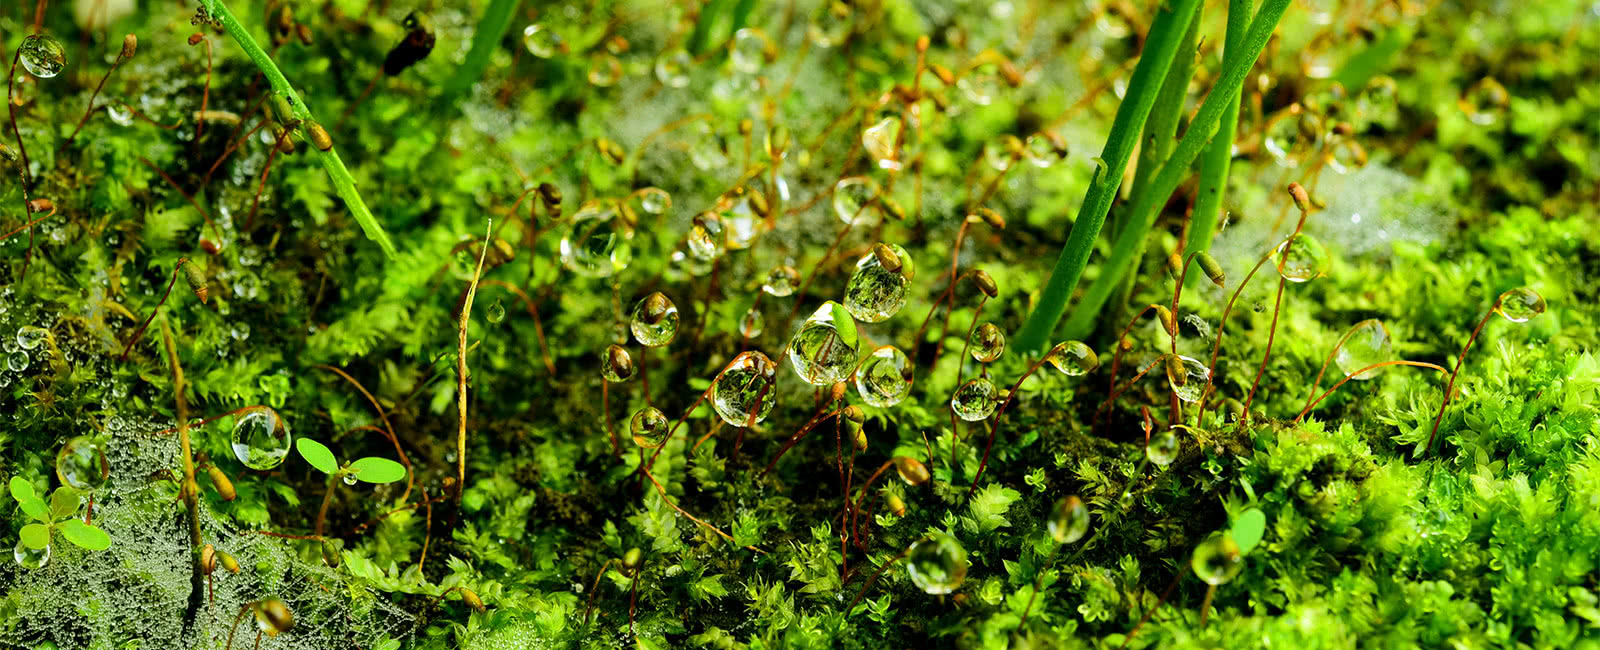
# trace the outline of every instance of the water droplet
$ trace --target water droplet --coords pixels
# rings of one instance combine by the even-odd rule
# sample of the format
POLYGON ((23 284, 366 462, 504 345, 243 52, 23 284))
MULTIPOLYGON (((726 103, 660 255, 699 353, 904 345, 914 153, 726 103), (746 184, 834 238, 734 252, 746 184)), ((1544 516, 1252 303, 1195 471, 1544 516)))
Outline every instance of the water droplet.
MULTIPOLYGON (((1367 319, 1354 326, 1335 356, 1335 362, 1342 373, 1348 376, 1368 366, 1393 360, 1395 357, 1389 333, 1381 321, 1374 319, 1367 319)), ((1353 376, 1358 380, 1369 380, 1385 369, 1377 369, 1353 376)))
POLYGON ((695 217, 687 238, 687 247, 691 255, 700 260, 708 262, 714 260, 722 254, 721 243, 724 239, 724 228, 722 220, 716 213, 707 211, 700 214, 695 217))
POLYGON ((341 480, 347 485, 355 485, 357 481, 356 475, 349 473, 345 473, 341 475, 341 480))
POLYGON ((950 535, 935 533, 911 545, 907 555, 907 571, 912 582, 926 593, 938 595, 951 593, 963 583, 968 569, 968 555, 960 543, 950 535))
POLYGON ((47 564, 51 556, 51 547, 47 544, 43 549, 33 549, 28 547, 19 539, 14 549, 14 559, 21 568, 31 570, 41 568, 47 564))
POLYGON ((761 30, 753 28, 745 28, 739 30, 735 35, 729 54, 730 62, 735 70, 747 74, 753 74, 760 71, 765 63, 771 44, 761 30))
POLYGON ((717 378, 712 389, 712 406, 727 424, 738 427, 761 422, 771 411, 776 401, 776 365, 761 352, 747 351, 736 357, 717 378))
POLYGON ((741 250, 749 248, 761 233, 762 218, 752 206, 751 198, 747 195, 739 198, 722 216, 725 233, 725 244, 728 249, 741 250))
POLYGON ((18 56, 21 63, 28 73, 39 78, 54 78, 66 67, 65 49, 60 42, 49 36, 42 34, 34 34, 26 37, 20 46, 18 56))
POLYGON ((1196 547, 1192 557, 1191 566, 1197 576, 1203 581, 1212 585, 1220 585, 1230 581, 1239 574, 1243 566, 1243 557, 1237 544, 1227 532, 1219 532, 1213 534, 1196 547))
POLYGON ((589 277, 607 277, 626 268, 632 259, 631 237, 633 232, 626 227, 612 206, 593 202, 584 204, 574 216, 569 233, 560 242, 561 259, 565 267, 577 274, 589 277))
POLYGON ((601 355, 602 376, 607 382, 618 383, 628 381, 636 373, 636 368, 627 350, 620 345, 612 344, 601 355))
POLYGON ((1173 391, 1183 401, 1192 403, 1200 400, 1201 394, 1211 374, 1206 365, 1196 359, 1181 355, 1168 355, 1166 366, 1166 373, 1173 391))
POLYGON ((1083 376, 1096 369, 1099 363, 1097 355, 1090 347, 1079 341, 1065 341, 1054 346, 1045 360, 1062 373, 1068 376, 1083 376))
POLYGON ((1363 131, 1369 126, 1374 124, 1390 129, 1397 124, 1399 118, 1398 91, 1397 83, 1389 76, 1379 76, 1373 78, 1357 96, 1355 120, 1358 131, 1363 131))
POLYGON ((892 407, 900 402, 909 394, 913 381, 913 366, 906 354, 895 346, 887 345, 878 348, 863 360, 855 374, 856 387, 863 400, 870 405, 882 408, 892 407))
POLYGON ((1069 153, 1064 141, 1060 141, 1043 132, 1028 136, 1024 146, 1027 160, 1037 168, 1047 168, 1064 159, 1069 153))
POLYGON ((654 292, 637 302, 632 312, 630 328, 635 338, 646 347, 658 347, 666 345, 674 339, 679 322, 679 313, 674 303, 662 293, 654 292))
POLYGON ((989 379, 981 377, 968 381, 955 391, 951 400, 951 406, 957 416, 966 421, 980 421, 989 417, 997 408, 996 389, 989 379))
POLYGON ((231 436, 231 447, 237 459, 247 467, 258 470, 269 470, 281 464, 290 449, 291 435, 287 424, 275 410, 264 405, 246 409, 237 415, 231 436))
POLYGON ((55 467, 58 478, 64 484, 81 491, 90 491, 102 485, 109 475, 109 466, 102 447, 89 436, 76 436, 67 440, 58 453, 55 463, 55 467))
POLYGON ((846 224, 868 225, 875 224, 878 217, 878 210, 874 204, 880 192, 877 183, 869 178, 857 176, 844 178, 837 182, 832 200, 832 206, 839 219, 846 224))
POLYGON ((1352 134, 1334 132, 1328 136, 1326 160, 1330 169, 1340 174, 1348 174, 1358 170, 1366 165, 1368 158, 1366 151, 1352 134))
POLYGON ((1052 538, 1059 544, 1075 543, 1087 533, 1090 522, 1090 512, 1078 496, 1067 496, 1056 503, 1047 522, 1047 529, 1052 538))
POLYGON ((1303 109, 1300 104, 1293 104, 1269 121, 1265 129, 1262 145, 1282 167, 1297 167, 1305 156, 1316 148, 1322 132, 1320 121, 1316 116, 1303 109))
POLYGON ((497 324, 503 321, 506 315, 506 311, 502 302, 500 299, 497 299, 487 307, 485 316, 488 322, 492 324, 497 324))
POLYGON ((1007 134, 992 142, 985 145, 984 150, 984 159, 990 168, 996 171, 1003 172, 1010 168, 1017 157, 1024 154, 1024 146, 1020 140, 1014 136, 1007 134))
POLYGON ((956 82, 956 87, 974 104, 980 106, 988 106, 997 98, 1001 91, 1002 82, 995 68, 992 64, 977 67, 964 73, 956 82))
POLYGON ((250 327, 247 323, 237 322, 230 326, 229 331, 230 337, 237 341, 245 341, 250 335, 250 327))
POLYGON ((44 341, 48 335, 48 331, 43 328, 35 326, 24 326, 18 329, 16 336, 17 345, 24 350, 32 350, 38 348, 44 341))
POLYGON ((638 191, 641 208, 647 213, 654 215, 660 215, 670 209, 672 203, 670 194, 664 190, 654 187, 648 187, 638 191))
POLYGON ((865 151, 875 162, 879 168, 889 170, 898 170, 901 166, 897 159, 896 148, 902 125, 900 117, 889 115, 864 130, 861 137, 865 151))
POLYGON ((818 386, 829 386, 847 379, 856 366, 856 346, 843 339, 833 316, 833 303, 824 303, 802 325, 795 335, 789 346, 790 361, 799 376, 807 383, 818 386))
POLYGON ((286 376, 280 374, 264 375, 258 379, 258 386, 266 395, 267 403, 274 408, 282 408, 290 391, 290 379, 286 376))
POLYGON ((690 83, 689 70, 693 65, 693 58, 684 50, 680 48, 661 54, 654 63, 654 73, 659 82, 669 87, 676 88, 684 88, 690 83))
POLYGON ((1289 282, 1302 283, 1326 275, 1331 263, 1331 257, 1318 239, 1306 233, 1297 233, 1280 245, 1275 253, 1275 265, 1280 275, 1289 282))
POLYGON ((759 337, 764 332, 764 318, 761 312, 757 309, 752 308, 746 312, 739 322, 739 330, 742 337, 746 339, 751 339, 759 337))
POLYGON ((1495 123, 1503 118, 1510 101, 1509 93, 1502 84, 1492 77, 1484 77, 1463 92, 1458 103, 1460 108, 1475 125, 1487 126, 1495 123))
POLYGON ((126 127, 132 125, 134 121, 133 112, 125 103, 118 101, 112 101, 106 105, 105 109, 108 117, 112 122, 120 126, 126 127))
POLYGON ((1507 320, 1518 323, 1525 322, 1543 313, 1546 309, 1546 303, 1540 294, 1530 288, 1523 287, 1507 291, 1500 296, 1497 304, 1496 311, 1507 320))
POLYGON ((915 275, 911 256, 901 247, 894 244, 881 244, 888 252, 874 251, 861 258, 846 286, 843 304, 856 319, 869 323, 881 322, 891 317, 905 304, 910 280, 915 275))
POLYGON ((1144 452, 1149 461, 1160 467, 1166 467, 1175 461, 1181 444, 1173 430, 1169 429, 1152 435, 1147 444, 1144 452))
POLYGON ((19 350, 10 354, 7 358, 7 366, 10 371, 19 373, 24 371, 29 367, 30 359, 29 355, 23 351, 19 350))
POLYGON ((615 56, 608 53, 600 52, 591 57, 587 74, 587 80, 593 85, 599 87, 608 87, 614 85, 621 79, 623 72, 620 60, 615 56))
POLYGON ((767 275, 762 287, 763 291, 775 297, 786 297, 794 293, 797 289, 801 280, 799 272, 793 267, 788 265, 777 265, 767 275))
POLYGON ((536 23, 528 25, 523 31, 523 42, 529 53, 539 58, 550 58, 565 47, 562 37, 553 30, 536 23))
POLYGON ((998 359, 1003 353, 1005 349, 1005 335, 998 327, 991 323, 983 323, 976 328, 971 336, 969 348, 973 358, 981 363, 989 363, 998 359))
POLYGON ((662 446, 668 440, 670 423, 666 416, 658 409, 652 406, 646 406, 637 411, 630 420, 630 429, 634 443, 640 447, 652 449, 662 446))
POLYGON ((818 48, 830 48, 842 44, 852 32, 854 15, 850 4, 840 0, 829 1, 807 27, 808 37, 818 48))

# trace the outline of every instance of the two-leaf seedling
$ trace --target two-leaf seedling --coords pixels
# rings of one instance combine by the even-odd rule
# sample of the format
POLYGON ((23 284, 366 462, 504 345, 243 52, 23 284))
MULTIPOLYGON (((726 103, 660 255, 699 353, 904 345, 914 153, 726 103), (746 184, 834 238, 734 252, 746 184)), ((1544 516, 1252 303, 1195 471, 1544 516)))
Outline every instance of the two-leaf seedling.
POLYGON ((10 493, 25 514, 37 522, 24 525, 20 532, 21 541, 26 547, 36 550, 45 549, 50 545, 52 537, 58 531, 71 543, 91 551, 100 551, 109 548, 112 539, 104 531, 77 518, 80 501, 80 493, 71 487, 61 486, 51 493, 48 503, 37 495, 32 484, 20 477, 13 477, 9 484, 10 493))
POLYGON ((1246 555, 1261 542, 1264 535, 1266 523, 1266 516, 1260 509, 1250 508, 1240 513, 1234 520, 1228 533, 1238 547, 1241 556, 1246 555))
POLYGON ((406 475, 406 468, 399 463, 385 458, 373 457, 360 458, 340 466, 336 457, 328 447, 317 441, 302 437, 296 440, 295 446, 301 457, 318 470, 335 478, 351 478, 365 482, 378 484, 394 482, 404 479, 406 475))

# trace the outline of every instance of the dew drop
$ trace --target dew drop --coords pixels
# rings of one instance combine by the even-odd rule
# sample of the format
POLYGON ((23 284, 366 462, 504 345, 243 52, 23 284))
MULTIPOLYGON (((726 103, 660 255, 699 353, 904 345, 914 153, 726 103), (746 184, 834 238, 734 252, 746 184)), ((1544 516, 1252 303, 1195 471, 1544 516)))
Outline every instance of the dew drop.
POLYGON ((876 223, 878 212, 874 202, 878 199, 879 189, 877 183, 869 178, 857 176, 842 179, 837 182, 831 202, 834 212, 842 222, 847 224, 868 225, 876 223))
POLYGON ((739 329, 741 336, 745 339, 753 339, 758 337, 764 332, 764 317, 761 312, 757 309, 752 308, 746 312, 739 322, 739 329))
POLYGON ((489 323, 493 324, 497 324, 503 321, 506 315, 506 311, 502 302, 499 298, 492 302, 486 310, 486 318, 489 323))
POLYGON ((30 359, 29 355, 25 351, 18 350, 7 356, 7 367, 10 371, 19 373, 24 371, 29 367, 30 359))
POLYGON ((672 341, 676 334, 680 318, 678 310, 673 302, 660 292, 653 292, 635 304, 630 321, 630 328, 635 338, 646 347, 658 347, 666 345, 672 341))
POLYGON ((1283 167, 1297 167, 1307 154, 1316 149, 1322 129, 1319 119, 1298 104, 1294 104, 1271 119, 1265 128, 1262 144, 1263 148, 1283 167))
POLYGON ((973 358, 981 363, 989 363, 998 359, 1003 353, 1005 349, 1005 335, 998 327, 991 323, 982 323, 974 330, 969 343, 970 352, 973 358))
POLYGON ((1362 131, 1374 124, 1387 128, 1393 128, 1399 121, 1398 86, 1393 78, 1386 76, 1373 77, 1357 96, 1355 117, 1357 131, 1362 131))
POLYGON ((775 297, 787 297, 796 291, 801 280, 799 272, 793 266, 785 265, 777 265, 766 276, 762 288, 766 293, 775 297))
POLYGON ((654 63, 654 73, 659 82, 666 86, 673 88, 684 88, 690 83, 689 70, 693 65, 693 58, 684 50, 680 48, 661 54, 654 63))
POLYGON ((863 131, 861 137, 864 149, 880 169, 898 170, 901 166, 897 159, 896 148, 902 126, 900 118, 890 114, 863 131))
POLYGON ((32 350, 38 348, 45 340, 48 335, 48 331, 43 328, 35 326, 24 326, 18 329, 15 339, 18 346, 24 350, 32 350))
POLYGON ((632 259, 631 237, 633 233, 622 222, 613 206, 590 201, 584 204, 574 216, 569 232, 560 242, 560 254, 564 266, 575 273, 589 277, 607 277, 626 268, 632 259))
POLYGON ((39 78, 54 78, 66 67, 65 48, 55 39, 42 33, 26 36, 19 48, 18 58, 28 73, 39 78))
POLYGON ((1147 444, 1145 450, 1146 457, 1151 463, 1164 468, 1170 465, 1176 459, 1180 446, 1178 438, 1173 430, 1169 429, 1152 435, 1147 444))
POLYGON ((125 103, 118 101, 112 101, 106 105, 105 109, 108 117, 112 122, 120 126, 126 127, 132 125, 134 121, 133 113, 130 107, 125 103))
POLYGON ((951 400, 951 407, 958 417, 966 421, 980 421, 989 417, 997 407, 997 390, 988 378, 980 377, 968 381, 955 391, 951 400))
POLYGON ((670 423, 665 415, 658 409, 652 406, 645 406, 637 411, 630 420, 630 430, 634 443, 640 447, 651 449, 660 447, 668 440, 670 423))
MULTIPOLYGON (((1335 362, 1342 373, 1348 376, 1366 367, 1395 359, 1390 335, 1383 323, 1376 319, 1367 319, 1355 325, 1335 356, 1335 362)), ((1382 368, 1355 375, 1351 378, 1358 380, 1369 380, 1387 368, 1382 368)))
POLYGON ((1543 313, 1546 309, 1546 303, 1540 294, 1530 288, 1523 287, 1507 291, 1500 296, 1497 302, 1496 312, 1509 321, 1519 323, 1525 322, 1543 313))
POLYGON ((287 424, 274 409, 264 406, 247 408, 237 416, 231 435, 231 447, 237 459, 247 467, 258 470, 269 470, 280 465, 290 449, 291 435, 287 424))
POLYGON ((1067 496, 1056 503, 1047 522, 1047 529, 1052 538, 1059 544, 1068 544, 1078 541, 1087 533, 1090 522, 1090 512, 1078 496, 1067 496))
POLYGON ((664 190, 654 187, 648 187, 639 191, 640 206, 647 213, 654 215, 664 214, 670 208, 672 203, 670 194, 664 190))
POLYGON ((833 0, 824 3, 824 7, 808 26, 808 37, 817 47, 828 48, 840 45, 848 38, 852 31, 854 14, 850 4, 841 0, 833 0))
POLYGON ((42 549, 31 549, 19 539, 14 549, 14 560, 21 568, 31 570, 43 568, 49 561, 51 556, 51 548, 48 544, 42 549))
POLYGON ((946 534, 935 533, 911 545, 907 555, 907 571, 912 582, 926 593, 938 595, 951 593, 964 582, 968 569, 968 554, 958 541, 946 534))
POLYGON ((913 366, 905 353, 895 346, 885 345, 877 349, 863 360, 855 374, 856 387, 863 400, 870 405, 882 408, 892 407, 902 401, 909 393, 913 383, 913 366))
POLYGON ((109 474, 109 466, 102 447, 89 436, 77 436, 67 440, 58 453, 55 463, 55 467, 58 478, 63 484, 81 491, 89 491, 103 485, 109 474))
POLYGON ((540 58, 550 58, 565 47, 560 34, 538 23, 528 25, 523 32, 523 43, 531 55, 540 58))
POLYGON ((1168 355, 1166 365, 1166 372, 1171 388, 1180 400, 1193 403, 1199 400, 1211 373, 1206 365, 1196 359, 1181 355, 1168 355))
POLYGON ((855 367, 857 350, 853 341, 845 341, 834 318, 833 303, 829 302, 822 305, 803 323, 791 342, 789 348, 790 361, 796 372, 805 382, 816 386, 829 386, 847 379, 855 367))
POLYGON ((1211 585, 1219 585, 1229 582, 1241 572, 1243 564, 1243 557, 1237 544, 1227 532, 1219 532, 1212 535, 1196 547, 1192 557, 1191 566, 1197 576, 1203 581, 1211 585))
POLYGON ((341 475, 342 481, 347 485, 354 485, 358 482, 355 474, 345 473, 341 475))
POLYGON ((749 28, 739 29, 735 35, 729 54, 730 62, 736 71, 747 74, 753 74, 759 72, 766 62, 767 54, 772 45, 759 29, 749 28))
POLYGON ((627 350, 620 345, 612 344, 601 354, 601 363, 602 375, 605 380, 612 383, 620 383, 630 380, 636 372, 636 368, 627 350))
POLYGON ((1503 118, 1510 101, 1509 93, 1502 84, 1492 77, 1485 77, 1464 91, 1458 102, 1460 108, 1471 122, 1480 126, 1492 125, 1503 118))
POLYGON ((771 411, 776 401, 776 365, 764 354, 754 351, 747 351, 737 356, 717 378, 712 388, 712 404, 714 409, 727 424, 738 427, 742 427, 761 422, 771 411))
POLYGON ((595 54, 591 57, 586 77, 589 83, 597 87, 608 87, 616 84, 621 79, 623 72, 620 60, 615 56, 604 52, 595 54))
POLYGON ((874 251, 861 258, 846 286, 844 298, 844 305, 856 319, 869 323, 883 322, 897 313, 905 303, 910 280, 914 275, 914 267, 910 255, 901 247, 894 244, 881 244, 888 252, 874 251))
POLYGON ((725 229, 721 219, 716 213, 708 211, 700 214, 695 217, 687 238, 687 247, 691 255, 702 261, 708 262, 714 260, 722 254, 721 244, 725 236, 725 229))
POLYGON ((1055 345, 1048 354, 1046 359, 1048 363, 1067 376, 1083 376, 1095 370, 1099 364, 1098 356, 1090 347, 1079 341, 1066 341, 1055 345))
POLYGON ((1049 168, 1066 157, 1068 153, 1065 143, 1058 140, 1045 133, 1036 133, 1029 136, 1025 142, 1024 147, 1026 158, 1033 166, 1040 168, 1049 168))
POLYGON ((1290 282, 1301 283, 1326 275, 1330 266, 1331 258, 1324 246, 1314 237, 1305 233, 1297 233, 1279 246, 1274 255, 1276 267, 1281 277, 1290 282))

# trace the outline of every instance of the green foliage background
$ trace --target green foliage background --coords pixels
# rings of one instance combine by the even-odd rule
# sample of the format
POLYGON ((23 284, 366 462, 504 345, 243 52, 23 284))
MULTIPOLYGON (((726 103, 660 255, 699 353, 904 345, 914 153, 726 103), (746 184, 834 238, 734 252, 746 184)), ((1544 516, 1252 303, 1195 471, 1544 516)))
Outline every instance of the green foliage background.
MULTIPOLYGON (((335 489, 327 524, 343 562, 314 583, 363 611, 380 601, 415 617, 380 647, 457 647, 1593 647, 1600 636, 1600 361, 1596 361, 1600 174, 1600 14, 1584 3, 1296 2, 1247 85, 1223 231, 1214 249, 1228 271, 1228 292, 1195 282, 1183 292, 1179 351, 1203 359, 1234 283, 1283 235, 1284 183, 1300 181, 1327 205, 1307 225, 1336 255, 1328 277, 1289 287, 1249 426, 1229 407, 1189 420, 1177 462, 1162 471, 1142 465, 1141 405, 1166 424, 1169 400, 1159 368, 1124 394, 1095 431, 1117 333, 1137 309, 1109 307, 1089 340, 1103 367, 1081 380, 1045 369, 1021 385, 975 493, 968 498, 987 429, 961 423, 953 450, 949 394, 980 368, 956 355, 974 317, 1013 331, 1027 315, 1071 224, 1154 3, 855 2, 847 42, 820 48, 806 32, 833 16, 814 3, 684 2, 513 3, 509 33, 476 51, 479 18, 508 3, 385 3, 289 3, 314 38, 272 48, 281 69, 332 135, 365 200, 399 248, 392 259, 364 237, 305 142, 268 164, 270 145, 253 136, 204 180, 232 137, 259 122, 263 82, 232 40, 203 26, 215 58, 186 43, 194 7, 147 1, 103 30, 82 29, 68 2, 48 6, 43 29, 66 45, 70 66, 55 80, 19 75, 12 99, 36 197, 53 200, 56 215, 0 243, 0 327, 11 368, 0 374, 0 476, 54 487, 53 454, 69 436, 99 433, 111 449, 173 449, 174 389, 155 325, 119 360, 149 314, 173 328, 196 418, 263 403, 343 458, 395 455, 378 414, 355 387, 321 366, 342 368, 375 396, 416 472, 410 500, 444 498, 401 512, 404 484, 335 489), (906 307, 886 323, 860 326, 863 340, 919 352, 912 398, 890 409, 866 408, 868 449, 855 459, 856 484, 893 455, 926 460, 934 479, 914 488, 885 477, 871 487, 865 549, 840 544, 841 496, 828 420, 761 479, 764 464, 816 411, 815 391, 783 368, 773 416, 747 433, 723 426, 701 405, 651 469, 675 504, 731 534, 732 544, 675 512, 637 471, 627 418, 648 401, 676 419, 742 346, 737 323, 754 303, 768 327, 749 346, 779 358, 789 316, 840 297, 853 262, 880 240, 904 245, 919 267, 906 307), (1449 366, 1497 294, 1522 285, 1541 292, 1550 310, 1524 325, 1492 319, 1468 355, 1434 453, 1421 453, 1441 400, 1443 378, 1407 367, 1349 383, 1296 423, 1323 358, 1350 324, 1382 318, 1401 357, 1449 366), (611 282, 562 270, 558 243, 570 226, 516 198, 542 181, 562 189, 566 217, 584 202, 659 186, 673 197, 664 216, 639 212, 631 265, 611 282), (767 161, 762 142, 779 125, 793 135, 779 215, 750 251, 729 251, 710 273, 674 260, 693 217, 767 161), (860 152, 860 130, 896 108, 914 85, 923 122, 890 195, 909 217, 841 237, 826 192, 845 174, 891 179, 860 152), (1280 166, 1261 146, 1268 121, 1293 102, 1351 124, 1372 161, 1353 175, 1280 166), (663 350, 628 347, 649 378, 610 386, 603 412, 599 360, 634 302, 659 289, 684 313, 677 340, 663 350), (1268 532, 1200 625, 1205 587, 1188 569, 1193 546, 1249 507, 1266 512, 1268 532), (933 530, 958 538, 972 559, 966 582, 952 597, 922 594, 890 559, 933 530), (485 271, 469 316, 466 482, 456 501, 457 318, 489 220, 514 257, 485 271), (957 265, 987 270, 1001 291, 984 303, 959 286, 947 329, 912 338, 941 294, 961 220, 979 203, 1006 217, 1005 230, 971 225, 957 265), (438 39, 433 54, 403 74, 381 79, 380 66, 412 8, 427 11, 438 39), (1050 129, 1070 145, 1068 158, 1045 169, 1022 163, 996 178, 1001 139, 1050 129), (974 81, 993 71, 968 67, 987 48, 1014 61, 1020 78, 947 87, 930 71, 915 79, 920 35, 932 37, 927 59, 974 81), (1090 504, 1093 536, 1054 555, 1044 520, 1066 494, 1090 504), (124 33, 138 34, 138 54, 113 72, 96 104, 130 104, 147 118, 120 125, 100 108, 68 143, 124 33), (726 47, 742 26, 761 29, 773 47, 754 74, 736 69, 726 47), (786 263, 815 278, 805 296, 756 298, 768 269, 786 263), (1504 84, 1509 99, 1479 125, 1460 98, 1485 76, 1504 84), (654 69, 662 54, 688 45, 696 56, 684 88, 663 84, 654 69), (181 284, 159 305, 181 257, 206 271, 207 304, 181 284), (561 33, 565 49, 535 57, 520 36, 534 22, 561 33), (1379 74, 1396 83, 1392 111, 1361 102, 1379 74), (47 345, 24 352, 9 339, 25 324, 49 329, 47 345), (630 547, 644 551, 636 586, 619 564, 630 547), (614 86, 591 83, 609 56, 623 72, 614 86), (450 587, 470 588, 488 609, 470 609, 450 587), (223 116, 196 130, 200 102, 223 116), (625 443, 613 456, 606 420, 625 443)), ((194 429, 195 445, 232 478, 240 497, 226 502, 203 480, 206 517, 234 529, 309 535, 325 480, 296 455, 274 471, 249 471, 234 460, 228 418, 194 429)), ((1243 293, 1221 349, 1216 399, 1245 400, 1267 342, 1276 283, 1260 276, 1243 293)), ((39 631, 25 614, 42 596, 10 562, 0 572, 0 629, 8 642, 140 648, 115 619, 85 613, 82 630, 39 631)), ((1191 180, 1160 214, 1128 305, 1171 300, 1164 257, 1182 238, 1191 180)), ((1224 6, 1205 7, 1188 112, 1219 69, 1224 6)), ((24 224, 15 139, 6 127, 0 234, 24 224)), ((1168 337, 1148 319, 1135 325, 1119 382, 1167 350, 1168 337)), ((113 478, 124 495, 165 489, 147 452, 113 478)), ((288 556, 263 573, 303 571, 324 561, 316 541, 274 540, 288 556)), ((33 2, 0 10, 0 40, 11 54, 31 29, 33 2)), ((163 513, 174 541, 186 535, 171 492, 107 505, 163 513)), ((1011 351, 982 372, 1008 387, 1036 360, 1011 351)), ((95 571, 96 555, 60 548, 47 571, 95 571)), ((232 10, 267 44, 263 3, 239 2, 232 10)), ((0 509, 0 537, 9 545, 28 517, 8 504, 0 509)), ((338 619, 308 611, 276 647, 338 619)), ((251 600, 282 586, 246 578, 232 587, 251 600)))

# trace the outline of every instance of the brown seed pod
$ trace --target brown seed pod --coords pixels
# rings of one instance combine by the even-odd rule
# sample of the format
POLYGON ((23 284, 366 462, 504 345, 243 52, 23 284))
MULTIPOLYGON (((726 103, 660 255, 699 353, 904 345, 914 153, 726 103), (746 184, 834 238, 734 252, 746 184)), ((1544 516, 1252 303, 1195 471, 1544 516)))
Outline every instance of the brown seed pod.
POLYGON ((217 554, 216 550, 212 544, 208 543, 203 546, 201 554, 201 570, 203 574, 209 576, 214 572, 217 564, 217 554))
POLYGON ((119 57, 124 60, 131 59, 135 54, 137 47, 137 37, 132 33, 125 35, 119 57))
POLYGON ((48 198, 35 198, 29 200, 27 204, 29 211, 35 213, 53 211, 55 208, 53 201, 48 198))
POLYGON ((918 53, 925 53, 928 49, 930 45, 930 38, 926 35, 920 35, 916 41, 915 46, 918 53))
POLYGON ((868 448, 868 439, 863 428, 859 426, 854 426, 853 437, 853 442, 858 453, 864 453, 868 448))
POLYGON ((904 517, 906 514, 906 504, 898 495, 890 494, 887 499, 888 511, 896 517, 904 517))
MULTIPOLYGON (((846 420, 856 425, 864 424, 864 411, 858 406, 854 405, 850 405, 841 410, 841 416, 846 420)), ((839 385, 843 385, 842 381, 839 385)))
POLYGON ((483 602, 475 592, 465 587, 458 587, 457 590, 460 594, 463 602, 479 613, 486 613, 486 608, 483 602))
POLYGON ((929 64, 928 69, 946 86, 954 85, 956 80, 952 72, 947 68, 938 64, 929 64))
POLYGON ((312 121, 308 121, 302 125, 306 138, 320 151, 328 151, 332 149, 333 145, 331 137, 325 129, 319 123, 312 121))
POLYGON ((768 130, 764 143, 766 152, 771 159, 775 161, 781 158, 790 145, 791 134, 787 126, 779 125, 768 130))
POLYGON ((267 635, 272 637, 290 630, 294 628, 294 619, 292 613, 286 604, 280 599, 272 598, 251 603, 251 608, 256 618, 267 635))
POLYGON ((1175 277, 1182 274, 1184 266, 1183 258, 1177 251, 1173 251, 1168 255, 1166 260, 1169 272, 1175 277))
POLYGON ((1174 314, 1166 306, 1159 304, 1151 304, 1164 330, 1171 336, 1177 336, 1177 328, 1174 314))
POLYGON ((208 280, 203 270, 198 267, 200 266, 192 261, 188 261, 182 265, 183 274, 186 282, 195 296, 205 305, 208 301, 208 280))
POLYGON ((606 362, 611 373, 619 377, 631 378, 635 371, 634 363, 625 348, 614 344, 607 347, 606 362))
POLYGON ((270 100, 266 105, 270 117, 276 122, 280 124, 288 123, 294 119, 293 108, 286 96, 280 93, 273 92, 270 100))
POLYGON ((1177 355, 1170 354, 1165 356, 1166 368, 1166 372, 1171 383, 1176 386, 1185 386, 1187 382, 1187 372, 1180 357, 1177 355))
POLYGON ((836 402, 842 400, 847 392, 848 388, 846 382, 840 381, 832 385, 830 389, 830 402, 836 402))
POLYGON ((901 479, 909 485, 919 485, 928 481, 930 477, 930 473, 924 464, 917 459, 904 456, 898 456, 891 459, 901 479))
POLYGON ((1293 199, 1296 207, 1303 212, 1308 212, 1311 208, 1311 202, 1308 194, 1304 187, 1296 182, 1291 182, 1288 187, 1288 191, 1293 199))
POLYGON ((341 554, 335 543, 331 540, 325 538, 321 540, 321 550, 324 561, 331 568, 339 568, 341 560, 341 554))
POLYGON ((233 574, 240 574, 241 568, 237 560, 230 554, 224 551, 216 551, 216 555, 224 569, 233 574))
POLYGON ((1198 262, 1202 270, 1210 281, 1220 288, 1226 286, 1226 277, 1222 268, 1216 259, 1207 252, 1202 252, 1198 254, 1198 262))
POLYGON ((979 207, 974 213, 968 216, 969 221, 979 220, 998 230, 1004 230, 1006 226, 1006 222, 1003 217, 993 210, 985 207, 979 207))
POLYGON ((882 243, 877 243, 873 249, 873 253, 879 264, 886 270, 891 272, 898 273, 903 267, 902 261, 897 253, 888 246, 882 243))
POLYGON ((671 301, 658 291, 652 293, 645 298, 643 305, 643 315, 646 322, 653 325, 659 323, 670 315, 673 308, 671 301))
POLYGON ((739 121, 737 125, 738 131, 741 136, 749 136, 753 131, 753 120, 746 118, 739 121))
POLYGON ((643 563, 642 550, 637 547, 632 547, 624 555, 622 559, 622 571, 625 575, 632 576, 637 574, 643 563))
POLYGON ((224 501, 233 501, 237 496, 235 488, 224 472, 215 465, 210 465, 207 470, 215 488, 224 501))
POLYGON ((985 270, 979 269, 974 272, 974 281, 979 290, 986 296, 992 299, 998 297, 998 289, 996 281, 985 270))
POLYGON ((312 45, 314 41, 312 33, 309 27, 306 24, 302 23, 296 25, 295 33, 299 40, 305 45, 312 45))
POLYGON ((906 218, 906 213, 902 206, 894 198, 887 196, 882 196, 878 198, 878 204, 891 219, 898 221, 904 221, 906 218))
POLYGON ((604 158, 614 164, 620 165, 626 159, 626 154, 622 147, 608 138, 604 137, 600 137, 595 142, 596 149, 601 153, 604 158))
POLYGON ((188 37, 187 41, 188 45, 193 46, 197 45, 205 39, 205 34, 197 32, 188 37))
POLYGON ((1022 81, 1022 75, 1015 65, 1009 61, 1002 61, 999 67, 999 73, 1002 78, 1010 87, 1014 88, 1019 87, 1022 81))

